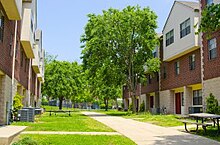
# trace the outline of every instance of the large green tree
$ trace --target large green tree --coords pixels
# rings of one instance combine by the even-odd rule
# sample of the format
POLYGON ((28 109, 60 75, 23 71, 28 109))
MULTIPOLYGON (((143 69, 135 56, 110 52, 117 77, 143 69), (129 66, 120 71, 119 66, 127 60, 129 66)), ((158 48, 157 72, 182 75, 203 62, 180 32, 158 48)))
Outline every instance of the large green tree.
MULTIPOLYGON (((137 84, 140 78, 144 76, 144 67, 147 61, 152 58, 152 51, 158 43, 157 35, 155 31, 157 27, 156 19, 157 17, 155 13, 148 8, 143 8, 143 9, 138 6, 129 6, 121 10, 113 9, 111 8, 99 15, 91 14, 88 15, 89 20, 85 28, 85 31, 80 40, 85 44, 81 47, 83 48, 82 55, 84 68, 88 69, 91 75, 91 78, 96 78, 98 73, 104 82, 104 84, 108 84, 109 87, 114 86, 118 86, 127 85, 129 89, 130 94, 132 97, 133 106, 136 106, 135 101, 136 92, 137 84)), ((136 107, 132 107, 134 108, 134 112, 136 111, 136 107)))
POLYGON ((79 91, 81 86, 81 82, 80 77, 81 70, 77 62, 73 62, 73 63, 65 61, 58 61, 54 59, 53 59, 47 63, 45 67, 45 82, 43 86, 43 94, 51 97, 58 98, 60 103, 59 104, 59 109, 62 110, 62 103, 64 99, 72 99, 75 97, 79 96, 79 91))
POLYGON ((220 4, 213 4, 208 6, 207 6, 203 9, 202 14, 201 22, 199 30, 200 32, 204 32, 208 34, 209 35, 213 32, 218 31, 216 30, 220 30, 220 4))

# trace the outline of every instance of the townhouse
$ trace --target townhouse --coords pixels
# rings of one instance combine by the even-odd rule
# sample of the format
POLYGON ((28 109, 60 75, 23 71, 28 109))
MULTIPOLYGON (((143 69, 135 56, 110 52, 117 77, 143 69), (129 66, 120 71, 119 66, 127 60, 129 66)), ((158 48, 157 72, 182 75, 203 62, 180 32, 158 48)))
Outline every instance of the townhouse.
POLYGON ((37 29, 37 0, 1 0, 0 3, 0 68, 0 125, 9 124, 9 120, 13 104, 13 98, 17 92, 24 97, 22 102, 24 106, 28 107, 32 106, 33 107, 38 106, 41 95, 41 85, 44 80, 44 51, 42 48, 42 31, 37 29))
MULTIPOLYGON (((219 30, 215 32, 209 37, 208 38, 206 34, 203 34, 202 39, 202 72, 203 92, 203 96, 204 98, 208 96, 211 92, 218 100, 220 102, 220 58, 220 30, 219 30)), ((201 9, 203 10, 206 6, 214 3, 215 4, 219 4, 220 2, 220 0, 201 0, 201 9)), ((205 102, 205 99, 202 101, 205 102)))
POLYGON ((195 34, 199 28, 194 28, 195 25, 199 23, 200 14, 199 9, 199 3, 195 2, 175 1, 172 7, 169 15, 163 29, 163 52, 161 57, 162 63, 160 73, 160 106, 166 107, 168 113, 176 114, 180 114, 184 115, 189 113, 189 108, 192 107, 198 112, 202 111, 202 95, 201 72, 201 46, 200 36, 195 34))

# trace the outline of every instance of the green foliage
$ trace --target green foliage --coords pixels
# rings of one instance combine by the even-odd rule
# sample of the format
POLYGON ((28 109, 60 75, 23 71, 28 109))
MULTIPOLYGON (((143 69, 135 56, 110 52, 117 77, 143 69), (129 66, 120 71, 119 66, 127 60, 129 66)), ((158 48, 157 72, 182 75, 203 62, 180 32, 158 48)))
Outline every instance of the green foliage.
POLYGON ((206 99, 207 110, 205 111, 208 113, 216 114, 220 114, 220 110, 218 105, 218 101, 212 93, 210 93, 210 94, 206 99))
POLYGON ((209 36, 212 32, 213 32, 220 29, 220 4, 213 4, 209 6, 208 6, 203 10, 202 14, 201 23, 199 28, 199 32, 203 32, 208 33, 209 36))
POLYGON ((88 70, 88 74, 89 84, 93 96, 104 98, 108 98, 112 99, 116 97, 121 94, 121 86, 123 85, 127 85, 130 92, 134 92, 136 87, 137 83, 135 84, 137 77, 143 77, 145 72, 143 66, 145 66, 148 60, 153 58, 152 51, 158 44, 158 39, 155 30, 157 27, 156 19, 157 17, 155 13, 148 8, 144 8, 142 9, 138 6, 129 6, 121 10, 111 8, 105 11, 100 15, 90 14, 88 16, 88 22, 85 28, 85 31, 81 38, 81 42, 83 43, 82 57, 83 61, 83 66, 85 70, 88 70), (115 95, 115 92, 120 92, 115 95))
POLYGON ((16 118, 18 114, 18 110, 21 109, 22 109, 23 105, 22 102, 23 96, 22 96, 17 93, 16 94, 14 97, 13 104, 13 113, 16 118))
POLYGON ((128 110, 131 111, 133 111, 133 103, 130 103, 129 106, 128 110))
POLYGON ((46 97, 42 97, 42 99, 41 104, 44 105, 48 105, 49 103, 49 102, 46 97))
POLYGON ((17 142, 16 142, 11 145, 38 145, 37 141, 36 141, 29 137, 25 137, 23 138, 17 142))
POLYGON ((55 98, 59 98, 60 102, 61 102, 59 106, 61 110, 62 108, 62 103, 63 99, 70 99, 74 102, 78 101, 78 100, 87 95, 84 95, 84 92, 87 93, 86 88, 84 85, 85 83, 86 85, 85 80, 82 75, 82 67, 76 62, 59 61, 55 60, 51 59, 53 60, 46 63, 45 70, 45 82, 42 89, 45 96, 49 96, 55 98))
POLYGON ((140 106, 140 112, 144 112, 145 110, 145 105, 144 101, 143 101, 140 106))
POLYGON ((100 105, 100 109, 105 109, 105 104, 103 103, 101 104, 100 105))

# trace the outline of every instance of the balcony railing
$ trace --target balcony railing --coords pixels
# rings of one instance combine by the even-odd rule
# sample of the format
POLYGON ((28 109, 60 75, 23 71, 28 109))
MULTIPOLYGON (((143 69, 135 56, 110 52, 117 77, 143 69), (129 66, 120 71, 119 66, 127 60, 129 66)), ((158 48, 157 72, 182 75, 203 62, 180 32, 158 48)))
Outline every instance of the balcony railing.
POLYGON ((28 58, 34 58, 33 45, 34 41, 33 37, 34 37, 33 29, 33 25, 32 18, 31 9, 27 9, 25 8, 24 10, 23 17, 21 33, 21 43, 26 54, 28 58))
POLYGON ((11 20, 21 20, 22 16, 21 17, 22 11, 22 0, 1 0, 2 5, 6 13, 6 14, 10 21, 11 20))

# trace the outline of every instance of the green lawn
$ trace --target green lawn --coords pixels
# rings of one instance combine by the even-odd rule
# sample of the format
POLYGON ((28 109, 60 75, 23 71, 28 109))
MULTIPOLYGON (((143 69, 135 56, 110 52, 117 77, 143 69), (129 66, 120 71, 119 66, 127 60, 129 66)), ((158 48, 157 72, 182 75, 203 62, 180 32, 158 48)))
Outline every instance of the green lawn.
POLYGON ((36 117, 35 121, 34 123, 26 122, 15 122, 11 125, 21 125, 28 126, 27 131, 70 131, 89 132, 109 132, 113 131, 112 129, 97 121, 84 115, 79 112, 72 112, 70 117, 68 114, 60 113, 55 116, 55 114, 52 114, 52 116, 49 116, 49 113, 44 113, 43 115, 36 117))
POLYGON ((133 119, 138 121, 151 123, 157 125, 166 127, 181 126, 184 124, 180 121, 181 117, 174 115, 152 115, 152 114, 147 112, 147 113, 132 114, 131 112, 127 112, 114 110, 105 111, 103 110, 99 110, 96 112, 98 112, 113 116, 121 116, 125 118, 133 119))
POLYGON ((39 135, 35 134, 37 135, 21 135, 20 139, 24 138, 25 137, 29 137, 34 140, 38 142, 39 145, 135 145, 135 143, 127 138, 123 136, 117 135, 112 136, 100 135, 93 135, 95 136, 89 135, 39 135))

